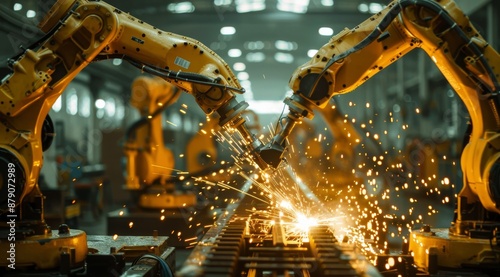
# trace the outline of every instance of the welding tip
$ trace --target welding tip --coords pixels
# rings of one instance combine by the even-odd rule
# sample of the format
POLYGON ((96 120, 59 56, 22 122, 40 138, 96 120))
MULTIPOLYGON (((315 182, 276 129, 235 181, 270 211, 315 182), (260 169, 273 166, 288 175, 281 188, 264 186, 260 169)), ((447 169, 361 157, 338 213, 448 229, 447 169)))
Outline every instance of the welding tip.
POLYGON ((261 169, 273 168, 275 169, 279 166, 283 159, 283 155, 285 148, 283 144, 281 145, 275 142, 271 142, 255 149, 254 159, 256 162, 259 161, 259 163, 257 163, 261 169))
POLYGON ((286 148, 286 140, 292 131, 295 125, 300 121, 301 117, 294 112, 290 112, 286 118, 284 124, 281 129, 273 138, 270 143, 256 148, 256 152, 259 157, 267 166, 263 168, 261 165, 261 169, 265 169, 269 167, 276 169, 280 164, 283 160, 284 152, 286 148))

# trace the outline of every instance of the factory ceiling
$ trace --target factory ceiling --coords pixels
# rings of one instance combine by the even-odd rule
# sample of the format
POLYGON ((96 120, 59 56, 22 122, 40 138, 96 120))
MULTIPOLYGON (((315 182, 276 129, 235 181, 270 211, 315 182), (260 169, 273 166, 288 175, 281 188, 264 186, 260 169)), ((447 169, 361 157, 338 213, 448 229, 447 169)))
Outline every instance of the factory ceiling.
MULTIPOLYGON (((331 36, 338 33, 345 28, 352 28, 367 19, 391 1, 385 0, 368 1, 364 0, 195 0, 188 1, 143 0, 107 0, 108 3, 160 29, 194 38, 205 44, 217 53, 232 67, 247 90, 247 99, 271 101, 282 101, 288 90, 288 81, 295 68, 309 60, 312 53, 327 42, 331 36)), ((8 10, 21 17, 38 17, 30 11, 37 11, 38 0, 10 0, 0 3, 2 11, 8 10)), ((135 75, 139 73, 116 61, 114 66, 110 61, 109 66, 124 67, 119 70, 121 74, 135 75)), ((2 60, 13 46, 12 40, 6 51, 2 51, 2 60)))

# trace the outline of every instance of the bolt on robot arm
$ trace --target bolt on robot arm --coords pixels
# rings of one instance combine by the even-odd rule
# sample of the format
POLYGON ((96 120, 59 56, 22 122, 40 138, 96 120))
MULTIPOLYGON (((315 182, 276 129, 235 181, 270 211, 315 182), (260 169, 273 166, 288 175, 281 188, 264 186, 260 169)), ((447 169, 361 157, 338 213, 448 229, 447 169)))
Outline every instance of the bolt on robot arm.
POLYGON ((500 113, 499 92, 500 56, 481 36, 465 15, 452 0, 433 1, 429 0, 402 0, 392 2, 383 10, 351 30, 345 30, 335 36, 317 52, 311 60, 295 70, 289 84, 295 94, 283 101, 290 107, 287 117, 281 120, 281 129, 270 143, 259 148, 261 158, 271 167, 277 167, 281 162, 287 138, 297 122, 304 118, 312 118, 314 107, 324 108, 332 96, 350 92, 377 73, 415 48, 421 48, 427 53, 466 105, 472 121, 473 128, 468 145, 464 149, 461 160, 464 177, 464 187, 459 195, 456 233, 464 234, 469 221, 482 220, 488 221, 498 217, 500 213, 500 182, 497 176, 499 171, 496 165, 500 157, 500 113))
MULTIPOLYGON (((128 61, 143 71, 159 76, 192 95, 205 113, 210 114, 216 111, 220 116, 219 125, 232 127, 239 131, 246 145, 252 145, 255 139, 246 128, 245 120, 239 115, 249 104, 237 101, 235 95, 244 91, 228 65, 215 53, 200 42, 190 38, 160 30, 102 1, 74 0, 58 0, 38 26, 47 34, 40 41, 10 61, 12 73, 2 79, 0 86, 0 168, 6 168, 11 165, 16 167, 16 208, 29 193, 35 192, 42 163, 42 152, 50 143, 48 113, 52 105, 75 76, 91 62, 111 58, 121 58, 128 61)), ((0 213, 4 213, 7 208, 6 193, 2 193, 0 213)), ((7 183, 7 176, 2 176, 3 185, 7 183)))

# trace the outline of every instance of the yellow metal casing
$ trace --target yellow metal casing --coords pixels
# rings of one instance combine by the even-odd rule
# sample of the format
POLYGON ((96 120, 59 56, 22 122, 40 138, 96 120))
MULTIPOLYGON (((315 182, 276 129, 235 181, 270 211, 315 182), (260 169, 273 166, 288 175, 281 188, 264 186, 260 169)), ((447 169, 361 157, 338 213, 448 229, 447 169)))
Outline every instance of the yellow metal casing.
POLYGON ((162 113, 155 116, 152 115, 159 109, 163 109, 175 102, 180 94, 176 93, 175 88, 170 84, 158 77, 152 77, 142 76, 135 79, 132 85, 131 105, 138 109, 142 117, 149 119, 146 123, 137 127, 127 140, 125 147, 125 152, 127 163, 126 187, 129 189, 140 189, 142 184, 150 185, 156 182, 163 185, 167 179, 171 178, 171 173, 174 167, 175 160, 172 151, 165 146, 163 136, 162 113))

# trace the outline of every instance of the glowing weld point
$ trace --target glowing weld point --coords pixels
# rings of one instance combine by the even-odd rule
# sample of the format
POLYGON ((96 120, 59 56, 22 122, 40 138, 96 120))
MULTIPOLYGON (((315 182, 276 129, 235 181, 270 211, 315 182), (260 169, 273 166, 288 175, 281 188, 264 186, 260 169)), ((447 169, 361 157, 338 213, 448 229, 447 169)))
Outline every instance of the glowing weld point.
POLYGON ((307 217, 303 214, 302 213, 298 213, 297 216, 297 222, 296 224, 298 229, 303 231, 304 232, 308 232, 310 228, 318 225, 318 222, 316 218, 311 217, 307 217))
POLYGON ((116 240, 118 237, 118 235, 116 234, 114 235, 113 236, 113 240, 116 240))

